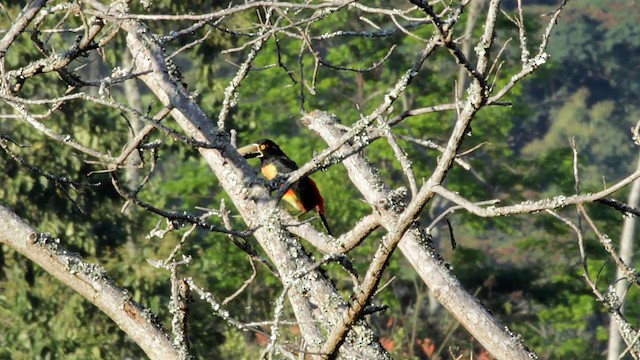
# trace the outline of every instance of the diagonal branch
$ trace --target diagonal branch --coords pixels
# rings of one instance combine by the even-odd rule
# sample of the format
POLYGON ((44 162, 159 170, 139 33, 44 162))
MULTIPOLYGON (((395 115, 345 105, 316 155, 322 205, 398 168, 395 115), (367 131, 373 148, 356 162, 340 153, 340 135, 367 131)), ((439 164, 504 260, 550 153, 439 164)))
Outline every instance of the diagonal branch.
MULTIPOLYGON (((532 353, 526 349, 510 330, 496 320, 491 313, 460 285, 430 244, 429 238, 418 228, 422 227, 416 222, 415 226, 405 233, 397 246, 425 283, 433 292, 440 303, 450 311, 485 348, 498 358, 521 359, 530 359, 532 353)), ((396 225, 400 213, 404 207, 402 193, 393 191, 384 184, 376 171, 361 153, 355 153, 344 160, 342 164, 347 168, 350 179, 363 195, 368 203, 374 205, 380 216, 380 224, 392 232, 397 229, 396 225)), ((318 111, 304 115, 302 122, 319 135, 330 145, 341 140, 345 133, 337 126, 339 121, 335 116, 318 111)), ((337 153, 338 157, 345 153, 353 154, 352 145, 345 145, 337 153)), ((348 325, 341 322, 340 326, 348 325)), ((324 349, 329 350, 329 345, 324 349)))
MULTIPOLYGON (((581 261, 583 270, 583 277, 598 300, 605 306, 616 323, 620 332, 628 346, 628 350, 635 360, 640 359, 640 344, 637 339, 640 339, 640 332, 634 329, 631 325, 625 318, 620 309, 620 301, 614 291, 604 294, 599 290, 589 274, 588 265, 588 259, 586 255, 584 243, 584 237, 579 228, 568 219, 551 210, 545 210, 550 214, 570 227, 577 235, 581 261)), ((579 212, 583 215, 587 215, 582 205, 578 205, 579 212)))
POLYGON ((0 41, 0 59, 4 62, 4 57, 8 49, 15 40, 33 20, 40 10, 47 2, 47 0, 36 0, 26 5, 20 13, 18 18, 12 22, 13 24, 0 41))
MULTIPOLYGON (((224 129, 228 114, 237 101, 237 90, 241 83, 247 76, 253 62, 265 43, 273 32, 273 30, 267 32, 268 26, 261 26, 258 34, 259 38, 252 46, 245 60, 234 77, 224 91, 224 98, 222 104, 222 108, 219 113, 217 125, 219 129, 224 129)), ((269 23, 274 8, 269 8, 266 13, 265 23, 269 23)), ((275 25, 273 26, 277 26, 277 20, 275 25)))
MULTIPOLYGON (((405 91, 411 82, 418 74, 427 58, 432 55, 439 44, 433 37, 419 53, 414 63, 396 83, 392 89, 384 96, 384 101, 372 113, 356 122, 349 131, 342 135, 339 141, 334 142, 326 149, 321 152, 297 170, 288 174, 288 178, 274 197, 279 200, 289 188, 302 177, 308 175, 321 168, 323 163, 333 154, 346 144, 350 142, 364 131, 369 128, 371 124, 388 111, 397 98, 405 91)), ((368 139, 361 139, 366 143, 368 139)))
POLYGON ((70 252, 62 247, 57 239, 53 239, 50 235, 40 233, 10 210, 0 205, 0 243, 7 245, 40 266, 57 279, 80 294, 106 314, 134 341, 138 344, 151 359, 179 359, 178 355, 168 336, 149 311, 131 299, 125 290, 116 285, 106 274, 106 270, 99 265, 86 262, 76 254, 70 252))

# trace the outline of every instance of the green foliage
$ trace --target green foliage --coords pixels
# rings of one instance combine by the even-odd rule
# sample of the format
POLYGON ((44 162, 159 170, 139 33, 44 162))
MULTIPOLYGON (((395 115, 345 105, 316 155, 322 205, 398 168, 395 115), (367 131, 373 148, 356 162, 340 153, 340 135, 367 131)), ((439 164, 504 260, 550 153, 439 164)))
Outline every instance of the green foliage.
MULTIPOLYGON (((635 151, 628 139, 628 133, 623 127, 625 123, 612 123, 611 119, 615 117, 615 102, 611 99, 593 103, 589 98, 589 91, 586 87, 579 89, 551 116, 556 119, 550 126, 549 130, 543 138, 533 141, 523 148, 523 153, 531 158, 539 156, 546 151, 553 151, 557 149, 563 149, 567 154, 571 154, 568 144, 571 139, 575 139, 576 146, 581 156, 581 167, 582 179, 592 184, 601 182, 601 174, 620 174, 628 172, 631 168, 630 164, 618 160, 621 159, 632 159, 635 151)), ((569 168, 566 166, 560 166, 557 168, 569 168)))

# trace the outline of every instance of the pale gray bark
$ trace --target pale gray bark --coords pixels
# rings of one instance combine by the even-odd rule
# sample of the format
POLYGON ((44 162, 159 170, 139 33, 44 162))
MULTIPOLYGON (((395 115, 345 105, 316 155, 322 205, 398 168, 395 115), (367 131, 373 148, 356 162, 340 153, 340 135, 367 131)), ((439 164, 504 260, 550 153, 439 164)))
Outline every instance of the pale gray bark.
MULTIPOLYGON (((417 223, 405 233, 398 245, 399 249, 431 291, 436 299, 494 356, 499 359, 531 359, 534 355, 522 345, 520 339, 503 325, 473 296, 466 291, 432 247, 421 229, 425 226, 417 223)), ((376 171, 361 153, 357 153, 345 159, 342 163, 347 169, 351 180, 370 204, 378 204, 376 209, 380 214, 381 219, 380 223, 390 231, 394 229, 400 215, 399 211, 402 207, 401 200, 382 181, 376 171)), ((305 116, 304 121, 311 130, 317 133, 330 145, 339 140, 344 133, 335 126, 338 118, 323 112, 314 112, 305 116)), ((336 155, 352 153, 351 146, 345 145, 336 155)))
MULTIPOLYGON (((622 234, 621 233, 619 256, 625 264, 632 264, 633 249, 635 237, 637 236, 636 229, 637 217, 633 215, 629 215, 624 219, 622 234)), ((618 324, 612 318, 609 327, 609 334, 607 360, 614 360, 618 359, 624 343, 621 336, 618 324)), ((640 180, 636 180, 631 187, 628 199, 626 204, 631 207, 637 208, 640 204, 640 180)), ((617 269, 616 279, 620 279, 616 284, 615 291, 619 299, 623 299, 629 285, 621 269, 617 269)), ((626 302, 622 300, 620 311, 624 314, 624 306, 626 302)), ((640 157, 639 157, 636 171, 640 171, 640 157)))
POLYGON ((123 289, 117 286, 106 274, 104 269, 98 265, 86 262, 77 255, 64 249, 57 241, 46 234, 40 233, 10 210, 0 205, 0 243, 5 244, 41 267, 52 276, 80 294, 111 318, 132 340, 136 342, 151 359, 180 359, 179 354, 173 347, 170 339, 163 331, 160 325, 152 320, 151 313, 132 300, 130 295, 123 289))
MULTIPOLYGON (((467 9, 467 18, 463 35, 461 42, 461 51, 466 58, 470 58, 473 41, 472 33, 478 18, 480 11, 486 0, 478 0, 471 2, 467 9)), ((461 101, 464 97, 464 92, 467 86, 468 75, 464 68, 460 67, 457 78, 456 85, 456 102, 461 101)), ((428 298, 429 314, 435 314, 440 307, 440 304, 430 288, 428 290, 428 298)), ((447 200, 440 198, 440 201, 434 201, 435 208, 430 212, 435 214, 443 211, 452 203, 447 200)), ((440 247, 442 234, 446 233, 435 227, 432 232, 432 236, 434 236, 434 242, 438 250, 440 247)))

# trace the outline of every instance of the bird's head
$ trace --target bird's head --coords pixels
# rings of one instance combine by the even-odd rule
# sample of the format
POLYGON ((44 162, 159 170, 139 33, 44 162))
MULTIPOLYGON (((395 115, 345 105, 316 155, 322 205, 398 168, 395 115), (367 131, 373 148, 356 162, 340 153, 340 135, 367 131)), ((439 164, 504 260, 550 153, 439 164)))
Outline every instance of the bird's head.
POLYGON ((285 155, 284 153, 276 143, 268 139, 262 139, 253 144, 247 145, 238 149, 238 152, 245 158, 261 157, 260 158, 271 156, 281 156, 285 155))

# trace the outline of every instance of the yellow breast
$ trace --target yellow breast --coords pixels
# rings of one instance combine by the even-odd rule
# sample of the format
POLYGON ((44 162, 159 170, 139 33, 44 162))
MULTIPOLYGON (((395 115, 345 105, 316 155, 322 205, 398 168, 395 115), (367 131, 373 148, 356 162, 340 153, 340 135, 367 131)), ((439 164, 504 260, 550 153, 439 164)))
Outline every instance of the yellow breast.
POLYGON ((264 166, 261 169, 262 174, 268 179, 270 180, 274 178, 278 173, 277 169, 275 165, 271 163, 264 166))

